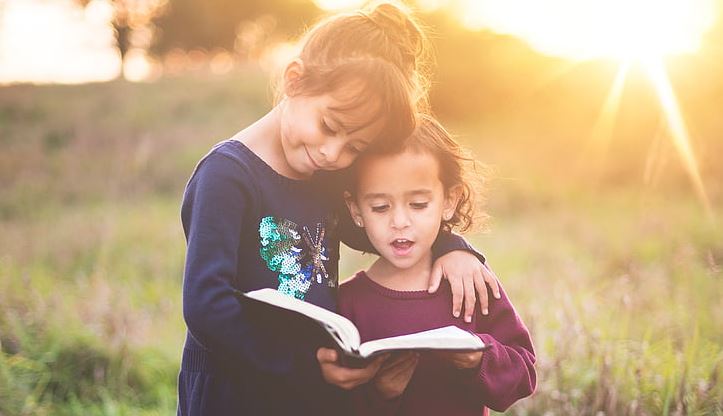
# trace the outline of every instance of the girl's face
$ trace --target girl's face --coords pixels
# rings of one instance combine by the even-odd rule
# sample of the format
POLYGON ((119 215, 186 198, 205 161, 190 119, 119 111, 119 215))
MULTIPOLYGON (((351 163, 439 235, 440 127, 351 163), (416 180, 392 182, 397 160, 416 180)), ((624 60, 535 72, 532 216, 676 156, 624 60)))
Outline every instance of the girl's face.
POLYGON ((357 156, 366 149, 380 132, 382 120, 370 120, 376 109, 375 102, 364 103, 351 111, 340 112, 336 109, 347 104, 358 90, 354 88, 328 94, 312 96, 296 95, 288 96, 283 102, 280 128, 281 146, 284 158, 294 177, 307 178, 319 170, 338 170, 350 166, 357 156))
POLYGON ((407 269, 431 260, 431 247, 437 237, 443 219, 450 219, 455 210, 458 197, 456 191, 446 192, 439 178, 439 166, 435 158, 429 153, 407 151, 394 155, 375 156, 362 162, 357 182, 357 191, 355 197, 346 199, 354 221, 363 226, 370 241, 384 259, 398 269, 407 269))

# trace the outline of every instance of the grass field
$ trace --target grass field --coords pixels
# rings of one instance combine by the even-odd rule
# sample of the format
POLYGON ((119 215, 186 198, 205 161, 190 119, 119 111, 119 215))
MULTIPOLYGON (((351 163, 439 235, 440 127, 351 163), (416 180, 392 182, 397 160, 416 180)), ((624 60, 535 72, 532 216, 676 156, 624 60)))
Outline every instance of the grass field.
MULTIPOLYGON (((213 145, 261 115, 269 103, 265 77, 252 71, 223 78, 175 78, 148 84, 111 83, 76 86, 17 86, 0 88, 0 415, 165 415, 175 413, 175 380, 185 328, 182 318, 180 292, 185 247, 178 213, 183 187, 197 160, 213 145)), ((493 171, 487 192, 487 211, 492 217, 485 232, 467 236, 484 252, 532 332, 537 347, 539 384, 534 396, 511 407, 508 414, 706 415, 723 414, 723 230, 723 170, 716 169, 711 155, 721 148, 712 137, 704 176, 713 202, 713 218, 707 217, 671 152, 655 181, 645 181, 649 154, 628 152, 601 175, 580 167, 576 148, 547 130, 511 124, 525 117, 491 113, 474 122, 450 121, 450 125, 493 171)), ((341 276, 348 276, 371 258, 344 251, 341 276)))

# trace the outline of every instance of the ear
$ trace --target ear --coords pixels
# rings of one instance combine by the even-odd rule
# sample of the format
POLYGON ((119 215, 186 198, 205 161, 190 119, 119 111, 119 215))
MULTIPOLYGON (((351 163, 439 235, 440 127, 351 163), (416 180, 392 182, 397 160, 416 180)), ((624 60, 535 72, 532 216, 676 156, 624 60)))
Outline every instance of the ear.
POLYGON ((289 63, 284 70, 283 79, 283 91, 285 96, 295 96, 299 91, 299 82, 304 72, 304 67, 303 62, 300 58, 296 58, 289 63))
POLYGON ((360 210, 356 201, 348 191, 344 191, 344 197, 347 207, 354 222, 358 227, 363 227, 363 220, 361 215, 360 210))
POLYGON ((463 189, 463 185, 455 185, 448 190, 446 194, 443 206, 443 210, 442 214, 443 220, 448 221, 454 216, 456 210, 462 195, 463 189))

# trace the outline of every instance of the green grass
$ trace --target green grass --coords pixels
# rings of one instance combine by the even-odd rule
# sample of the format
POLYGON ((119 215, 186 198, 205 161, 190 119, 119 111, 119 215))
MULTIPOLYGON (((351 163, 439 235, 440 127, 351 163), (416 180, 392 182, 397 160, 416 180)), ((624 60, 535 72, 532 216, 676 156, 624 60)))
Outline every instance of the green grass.
MULTIPOLYGON (((252 72, 224 78, 170 78, 154 84, 111 83, 68 87, 12 87, 0 89, 0 389, 0 415, 163 415, 175 412, 176 377, 185 329, 181 313, 181 284, 185 250, 178 211, 183 187, 197 160, 214 144, 262 114, 268 103, 264 77, 252 72)), ((511 126, 510 114, 489 114, 475 123, 452 124, 495 171, 488 192, 489 231, 468 236, 485 253, 533 335, 538 355, 538 389, 534 396, 511 407, 509 414, 711 415, 723 413, 723 335, 721 205, 721 171, 709 169, 706 173, 715 211, 709 220, 678 169, 652 184, 644 182, 638 166, 620 160, 601 176, 569 162, 570 142, 544 141, 519 125, 511 126)), ((348 276, 372 259, 344 250, 341 275, 348 276)))

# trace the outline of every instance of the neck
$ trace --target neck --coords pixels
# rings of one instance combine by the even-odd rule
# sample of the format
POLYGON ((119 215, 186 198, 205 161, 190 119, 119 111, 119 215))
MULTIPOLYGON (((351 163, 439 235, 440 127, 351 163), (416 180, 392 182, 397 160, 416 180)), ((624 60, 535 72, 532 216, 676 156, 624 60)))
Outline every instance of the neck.
POLYGON ((265 115, 246 128, 234 135, 232 139, 242 142, 252 151, 274 169, 280 172, 284 170, 283 164, 279 163, 279 155, 283 155, 283 150, 281 146, 281 125, 280 121, 281 107, 278 105, 273 108, 265 115))
POLYGON ((432 259, 431 251, 411 267, 403 268, 396 267, 396 266, 382 257, 379 257, 372 265, 367 272, 370 279, 383 286, 393 290, 408 291, 427 290, 431 273, 432 259))

